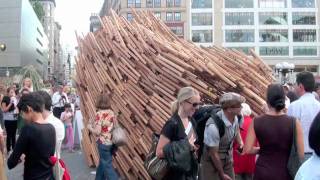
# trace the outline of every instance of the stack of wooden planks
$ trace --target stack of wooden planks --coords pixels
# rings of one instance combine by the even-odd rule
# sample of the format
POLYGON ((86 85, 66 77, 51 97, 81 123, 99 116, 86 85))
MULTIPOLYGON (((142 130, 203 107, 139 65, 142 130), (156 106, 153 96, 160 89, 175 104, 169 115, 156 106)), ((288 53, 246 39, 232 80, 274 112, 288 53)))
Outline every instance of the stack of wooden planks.
MULTIPOLYGON (((114 164, 123 178, 130 179, 150 179, 142 164, 150 146, 153 132, 159 133, 166 120, 171 116, 170 105, 175 98, 180 88, 186 86, 191 86, 197 89, 201 94, 203 101, 212 103, 217 102, 219 96, 225 92, 237 92, 244 96, 256 115, 262 113, 264 104, 264 94, 267 87, 274 80, 271 69, 252 51, 250 57, 239 51, 215 47, 199 47, 192 43, 175 36, 165 24, 153 16, 151 12, 137 12, 133 11, 134 19, 130 22, 112 12, 110 16, 101 19, 102 28, 94 33, 89 33, 84 37, 77 36, 79 49, 79 53, 76 59, 76 70, 77 74, 76 81, 81 99, 81 108, 84 118, 84 125, 94 118, 96 110, 94 104, 98 95, 102 93, 112 93, 112 108, 116 113, 120 113, 118 119, 120 123, 126 130, 129 138, 127 146, 119 148, 116 155, 114 164)), ((82 142, 89 166, 98 164, 98 155, 94 139, 85 128, 82 142)))

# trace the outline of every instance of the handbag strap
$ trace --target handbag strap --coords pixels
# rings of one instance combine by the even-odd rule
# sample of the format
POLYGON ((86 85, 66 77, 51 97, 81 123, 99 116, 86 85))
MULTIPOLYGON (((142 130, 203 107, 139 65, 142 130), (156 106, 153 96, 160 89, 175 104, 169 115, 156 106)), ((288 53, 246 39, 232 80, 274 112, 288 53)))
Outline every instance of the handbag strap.
POLYGON ((292 132, 293 136, 293 146, 296 151, 297 151, 297 147, 296 136, 296 118, 291 118, 293 119, 292 122, 292 126, 293 134, 292 132))

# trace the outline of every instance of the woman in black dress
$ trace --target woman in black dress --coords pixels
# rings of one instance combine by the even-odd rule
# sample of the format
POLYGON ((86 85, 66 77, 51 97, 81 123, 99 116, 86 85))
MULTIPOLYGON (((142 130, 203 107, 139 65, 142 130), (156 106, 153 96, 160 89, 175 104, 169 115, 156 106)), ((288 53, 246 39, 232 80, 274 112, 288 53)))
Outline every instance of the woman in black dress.
POLYGON ((303 159, 304 150, 302 128, 299 121, 292 117, 288 116, 284 113, 285 103, 285 94, 281 84, 271 84, 267 90, 267 101, 269 108, 267 113, 256 118, 252 122, 248 130, 246 142, 244 148, 244 152, 250 154, 255 153, 259 153, 254 174, 254 180, 290 180, 294 178, 289 175, 287 167, 289 157, 293 140, 293 123, 295 123, 296 128, 296 132, 297 147, 300 158, 303 159), (260 146, 260 150, 254 147, 257 138, 260 146))
POLYGON ((25 156, 24 169, 23 178, 26 180, 54 180, 53 171, 53 166, 49 158, 54 155, 55 149, 55 130, 53 126, 43 119, 42 113, 44 105, 43 99, 35 93, 30 93, 30 94, 22 96, 18 104, 18 107, 21 112, 23 117, 28 123, 22 128, 21 133, 18 139, 15 147, 7 162, 9 170, 13 168, 20 162, 23 155, 25 156))

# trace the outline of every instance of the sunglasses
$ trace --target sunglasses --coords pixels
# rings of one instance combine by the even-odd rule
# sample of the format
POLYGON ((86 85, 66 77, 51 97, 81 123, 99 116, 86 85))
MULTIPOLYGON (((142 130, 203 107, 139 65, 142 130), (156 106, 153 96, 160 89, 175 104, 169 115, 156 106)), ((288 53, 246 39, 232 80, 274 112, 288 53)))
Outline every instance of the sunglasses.
POLYGON ((194 107, 198 107, 198 106, 202 105, 202 102, 197 102, 193 103, 188 101, 185 101, 190 104, 194 107))

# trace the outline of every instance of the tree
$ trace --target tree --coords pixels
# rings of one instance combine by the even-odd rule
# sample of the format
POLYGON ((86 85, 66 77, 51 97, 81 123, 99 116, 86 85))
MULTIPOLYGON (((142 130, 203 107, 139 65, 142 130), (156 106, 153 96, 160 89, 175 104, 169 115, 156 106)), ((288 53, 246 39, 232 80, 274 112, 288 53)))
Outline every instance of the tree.
POLYGON ((34 10, 37 15, 39 20, 42 21, 43 18, 45 14, 43 7, 39 1, 40 0, 29 0, 32 5, 34 10))

